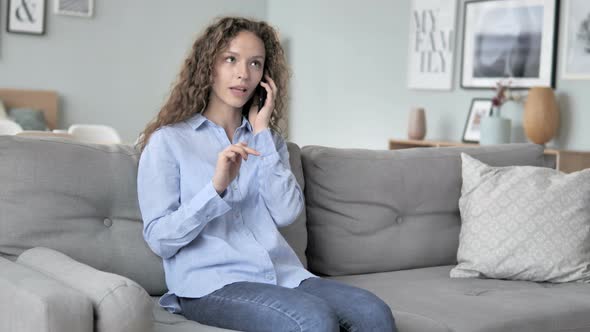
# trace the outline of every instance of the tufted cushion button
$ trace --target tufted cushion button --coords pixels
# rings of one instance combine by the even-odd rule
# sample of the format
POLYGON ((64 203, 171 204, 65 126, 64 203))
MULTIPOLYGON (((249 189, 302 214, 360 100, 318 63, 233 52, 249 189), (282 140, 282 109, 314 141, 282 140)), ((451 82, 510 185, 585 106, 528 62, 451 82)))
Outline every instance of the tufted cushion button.
POLYGON ((112 220, 109 218, 105 218, 103 221, 104 225, 107 227, 111 227, 112 225, 112 220))

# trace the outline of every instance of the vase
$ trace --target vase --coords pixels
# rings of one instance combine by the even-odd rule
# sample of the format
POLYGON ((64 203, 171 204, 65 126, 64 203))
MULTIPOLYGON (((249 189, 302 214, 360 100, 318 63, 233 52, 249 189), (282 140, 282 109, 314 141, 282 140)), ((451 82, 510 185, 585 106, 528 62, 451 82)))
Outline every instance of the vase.
POLYGON ((505 144, 510 143, 511 135, 511 120, 506 118, 501 117, 501 107, 494 107, 490 116, 483 117, 480 124, 480 145, 484 145, 505 144))
POLYGON ((528 139, 534 143, 543 145, 552 139, 555 135, 559 126, 559 111, 552 88, 546 87, 532 87, 529 91, 525 104, 525 109, 523 123, 525 133, 528 139))
POLYGON ((415 140, 421 140, 425 138, 426 132, 426 124, 425 113, 424 108, 417 107, 410 110, 408 125, 408 138, 415 140))

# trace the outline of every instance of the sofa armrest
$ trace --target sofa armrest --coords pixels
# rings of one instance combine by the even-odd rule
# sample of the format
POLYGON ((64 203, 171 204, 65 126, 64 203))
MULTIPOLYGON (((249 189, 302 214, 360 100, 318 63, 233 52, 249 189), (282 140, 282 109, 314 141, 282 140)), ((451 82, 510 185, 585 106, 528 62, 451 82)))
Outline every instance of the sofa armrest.
POLYGON ((93 332, 93 311, 91 302, 85 295, 43 274, 24 266, 0 257, 0 331, 25 332, 48 332, 52 331, 75 332, 93 332))
POLYGON ((94 309, 95 325, 95 332, 148 332, 153 330, 153 317, 152 308, 153 304, 150 297, 144 289, 132 280, 119 275, 98 270, 90 266, 77 261, 62 253, 48 248, 36 247, 23 252, 16 261, 62 282, 72 288, 87 296, 90 300, 94 309))

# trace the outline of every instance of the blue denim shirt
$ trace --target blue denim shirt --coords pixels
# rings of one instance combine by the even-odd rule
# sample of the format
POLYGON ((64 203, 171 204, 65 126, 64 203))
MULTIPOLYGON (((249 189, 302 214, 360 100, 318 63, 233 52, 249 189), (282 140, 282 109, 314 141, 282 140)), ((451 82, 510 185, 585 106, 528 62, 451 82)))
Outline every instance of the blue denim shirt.
POLYGON ((139 160, 137 184, 139 204, 143 221, 143 236, 150 248, 163 259, 168 291, 158 303, 172 313, 182 313, 177 297, 202 297, 230 283, 241 281, 259 282, 294 288, 303 280, 315 276, 304 268, 293 250, 276 228, 289 225, 299 216, 304 204, 301 190, 290 168, 287 146, 282 138, 266 129, 254 135, 250 123, 243 117, 241 126, 235 131, 231 145, 245 140, 250 147, 260 152, 261 156, 249 155, 247 162, 243 159, 238 175, 220 196, 215 190, 212 181, 219 153, 231 143, 223 129, 199 113, 188 120, 159 128, 152 135, 139 160))

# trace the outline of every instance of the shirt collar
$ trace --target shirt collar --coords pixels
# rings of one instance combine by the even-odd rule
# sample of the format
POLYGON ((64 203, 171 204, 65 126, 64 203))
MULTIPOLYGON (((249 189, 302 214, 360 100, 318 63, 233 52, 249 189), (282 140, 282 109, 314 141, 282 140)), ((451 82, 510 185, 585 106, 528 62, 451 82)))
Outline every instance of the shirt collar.
POLYGON ((208 119, 199 113, 197 113, 191 117, 187 120, 185 121, 194 129, 192 130, 196 130, 208 119))
MULTIPOLYGON (((196 130, 202 126, 205 122, 209 121, 207 118, 200 113, 196 113, 196 114, 187 120, 187 123, 194 129, 192 130, 196 130)), ((249 131, 253 131, 250 123, 246 118, 246 117, 242 116, 242 122, 240 127, 246 126, 247 127, 249 131)))
POLYGON ((245 116, 242 116, 242 125, 240 126, 244 126, 245 125, 248 129, 248 130, 252 132, 252 128, 250 123, 246 118, 245 116))

